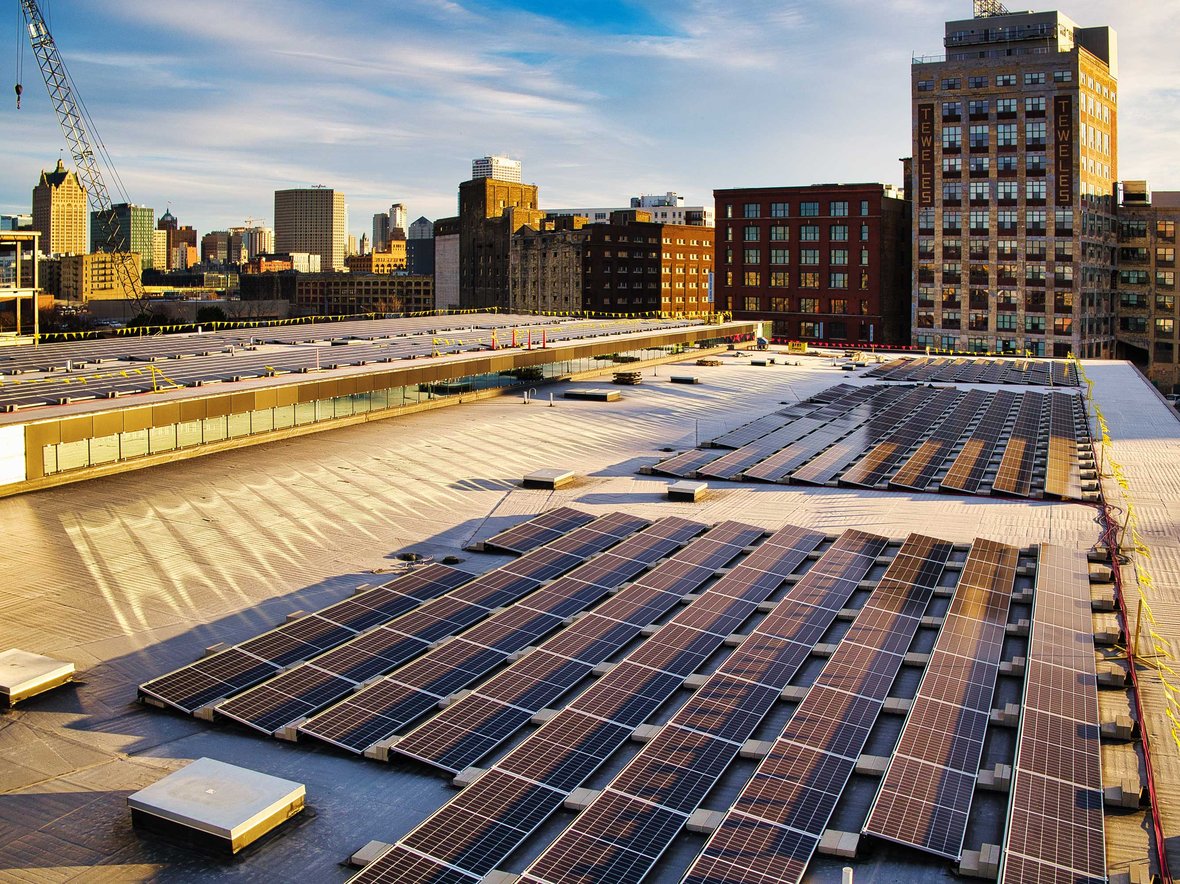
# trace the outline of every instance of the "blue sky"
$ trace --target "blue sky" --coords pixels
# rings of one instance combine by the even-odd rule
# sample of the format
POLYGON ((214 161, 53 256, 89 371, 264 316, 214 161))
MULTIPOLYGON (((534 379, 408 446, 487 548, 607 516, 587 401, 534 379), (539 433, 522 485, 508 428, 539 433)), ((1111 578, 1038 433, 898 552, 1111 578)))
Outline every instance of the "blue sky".
MULTIPOLYGON (((542 207, 618 205, 634 194, 677 190, 692 203, 710 202, 713 188, 843 181, 901 181, 899 158, 910 153, 909 76, 911 55, 939 53, 944 20, 971 16, 970 0, 729 0, 364 0, 360 2, 229 0, 53 0, 45 5, 51 29, 132 201, 174 214, 203 233, 254 218, 272 222, 274 189, 323 183, 346 193, 353 233, 368 231, 372 214, 404 201, 412 218, 454 214, 457 183, 469 177, 471 157, 503 152, 523 161, 525 179, 539 184, 542 207)), ((1115 5, 1101 0, 1071 0, 1061 8, 1081 25, 1115 26, 1120 42, 1120 176, 1149 179, 1155 189, 1180 189, 1180 65, 1171 40, 1180 0, 1115 5)), ((0 213, 27 212, 39 170, 53 166, 65 143, 28 47, 24 48, 24 109, 0 103, 0 213)), ((0 40, 0 64, 16 82, 16 3, 11 3, 0 40)))

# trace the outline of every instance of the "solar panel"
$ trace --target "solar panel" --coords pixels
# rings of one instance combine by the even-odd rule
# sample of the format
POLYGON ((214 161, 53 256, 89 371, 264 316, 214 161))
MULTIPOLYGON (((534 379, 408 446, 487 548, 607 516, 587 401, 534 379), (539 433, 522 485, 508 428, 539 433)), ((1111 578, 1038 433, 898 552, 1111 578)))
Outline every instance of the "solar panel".
POLYGON ((1052 393, 1048 395, 1050 405, 1048 456, 1045 487, 1045 493, 1065 499, 1081 499, 1082 493, 1080 465, 1078 459, 1079 432, 1081 397, 1070 394, 1052 393))
POLYGON ((1019 395, 1006 391, 999 391, 995 395, 977 426, 959 454, 955 458, 940 484, 940 490, 954 491, 975 494, 983 482, 989 463, 999 447, 1002 438, 1009 425, 1012 411, 1020 400, 1019 395))
POLYGON ((950 543, 911 534, 818 678, 709 840, 683 880, 692 884, 800 882, 860 754, 951 552, 950 543))
MULTIPOLYGON (((493 615, 450 641, 410 662, 301 725, 299 733, 361 751, 389 738, 436 707, 440 700, 464 688, 504 662, 509 655, 533 643, 562 624, 563 620, 596 602, 703 531, 703 525, 676 517, 664 519, 503 611, 493 615)), ((271 717, 262 726, 273 730, 280 725, 271 717)))
POLYGON ((1016 548, 987 540, 975 541, 896 748, 865 825, 865 832, 954 860, 960 859, 997 677, 1019 553, 1016 548))
POLYGON ((869 371, 866 376, 893 381, 951 383, 972 383, 1071 386, 1078 385, 1076 370, 1071 363, 1035 361, 1020 359, 925 358, 899 359, 869 371))
POLYGON ((713 446, 733 449, 742 447, 750 442, 784 426, 790 422, 790 418, 777 414, 772 413, 745 424, 712 440, 713 446))
POLYGON ((1011 434, 992 485, 992 491, 1023 497, 1028 497, 1032 490, 1033 468, 1046 397, 1039 393, 1025 392, 1011 434))
POLYGON ((586 779, 625 741, 635 726, 649 717, 722 642, 735 621, 740 623, 824 540, 821 534, 789 526, 775 533, 635 651, 502 758, 495 765, 356 876, 355 882, 389 882, 422 879, 464 881, 489 873, 563 803, 566 795, 586 779))
POLYGON ((1083 552, 1043 543, 1040 547, 1022 710, 1000 880, 1096 884, 1106 879, 1097 687, 1087 562, 1083 552))
POLYGON ((500 532, 483 542, 483 547, 490 551, 504 551, 521 555, 562 536, 575 528, 581 527, 593 521, 594 517, 590 514, 567 507, 561 507, 542 514, 521 524, 500 532))
POLYGON ((322 642, 311 643, 298 638, 307 634, 303 619, 319 625, 325 620, 348 628, 336 633, 342 641, 360 631, 409 611, 426 601, 441 595, 474 579, 471 574, 438 564, 430 565, 331 606, 316 616, 303 618, 140 685, 138 691, 140 698, 161 702, 189 714, 209 704, 259 683, 293 662, 292 654, 304 653, 312 657, 323 649, 322 642), (282 662, 268 656, 267 647, 280 650, 282 662))
POLYGON ((647 523, 618 512, 601 518, 478 578, 465 577, 470 582, 455 592, 433 600, 299 666, 291 668, 216 708, 218 713, 257 729, 272 732, 270 725, 277 718, 282 725, 312 713, 351 692, 356 685, 387 672, 419 654, 432 643, 459 631, 486 617, 494 609, 515 600, 536 589, 544 580, 575 567, 591 555, 600 552, 647 523))
POLYGON ((692 449, 661 461, 651 468, 654 473, 682 478, 686 478, 695 475, 698 469, 719 459, 727 453, 727 449, 692 449))
POLYGON ((638 635, 642 628, 670 611, 686 594, 695 591, 764 533, 762 529, 726 521, 656 567, 566 629, 405 736, 390 751, 457 773, 478 761, 528 722, 533 714, 560 697, 590 673, 592 668, 610 657, 638 635))
POLYGON ((867 574, 885 547, 884 537, 852 549, 832 550, 809 571, 740 646, 578 817, 522 874, 522 881, 553 884, 570 881, 616 882, 637 881, 649 872, 762 720, 867 574))
POLYGON ((901 465, 889 480, 889 486, 922 491, 927 489, 950 452, 970 425, 992 398, 988 393, 978 390, 970 390, 937 428, 901 465))
POLYGON ((950 410, 961 397, 961 393, 953 388, 946 388, 937 391, 911 413, 905 422, 879 442, 841 476, 840 483, 873 488, 882 483, 906 458, 908 453, 924 435, 940 426, 950 410))
POLYGON ((815 416, 809 416, 795 420, 788 425, 726 454, 697 469, 697 474, 705 478, 733 479, 746 470, 826 423, 826 418, 815 416))
POLYGON ((812 484, 827 484, 854 459, 869 447, 894 430, 902 420, 931 395, 928 388, 914 388, 908 390, 888 406, 881 408, 879 403, 874 402, 874 407, 879 409, 863 427, 830 447, 791 474, 791 481, 812 484))

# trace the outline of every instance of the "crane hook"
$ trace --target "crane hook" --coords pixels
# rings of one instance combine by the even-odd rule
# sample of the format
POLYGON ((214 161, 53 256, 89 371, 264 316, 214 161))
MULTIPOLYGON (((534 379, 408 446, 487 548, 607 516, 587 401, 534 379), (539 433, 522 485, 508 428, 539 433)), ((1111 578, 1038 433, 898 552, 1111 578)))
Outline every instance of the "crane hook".
POLYGON ((18 111, 21 107, 21 98, 23 91, 23 86, 19 83, 15 84, 16 102, 16 107, 18 111))

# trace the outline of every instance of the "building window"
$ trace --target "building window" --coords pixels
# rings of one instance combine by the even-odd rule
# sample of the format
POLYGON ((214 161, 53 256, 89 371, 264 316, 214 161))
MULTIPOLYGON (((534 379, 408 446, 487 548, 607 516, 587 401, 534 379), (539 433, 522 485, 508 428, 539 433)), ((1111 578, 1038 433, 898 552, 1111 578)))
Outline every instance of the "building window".
POLYGON ((1035 174, 1044 173, 1047 169, 1046 155, 1041 153, 1027 153, 1025 158, 1026 171, 1035 174))
POLYGON ((830 303, 830 308, 829 312, 832 314, 843 314, 847 313, 847 299, 832 299, 830 303))
POLYGON ((1047 197, 1047 182, 1042 178, 1040 179, 1030 179, 1026 180, 1026 199, 1044 201, 1047 197))
POLYGON ((809 289, 819 289, 819 273, 815 271, 805 271, 800 273, 799 287, 809 289))
POLYGON ((770 287, 789 287, 789 271, 771 271, 769 278, 770 287))
POLYGON ((942 111, 943 119, 957 120, 961 115, 961 102, 943 102, 942 107, 942 111))
POLYGON ((961 78, 944 78, 941 83, 941 90, 957 90, 961 88, 961 78))
POLYGON ((997 156, 996 164, 997 170, 1001 175, 1008 174, 1015 174, 1017 170, 1017 157, 1013 155, 997 156))
POLYGON ((770 251, 770 263, 778 265, 787 264, 789 263, 789 250, 784 248, 772 248, 770 251))
POLYGON ((830 225, 829 234, 830 241, 837 242, 847 242, 849 233, 847 225, 830 225))
POLYGON ((788 241, 790 237, 789 235, 790 227, 785 225, 774 225, 770 227, 770 241, 788 241))
POLYGON ((1174 247, 1161 247, 1156 248, 1155 256, 1158 263, 1168 266, 1174 263, 1175 259, 1175 251, 1174 247))
POLYGON ((995 85, 999 87, 1016 86, 1016 74, 998 74, 995 79, 995 85))
POLYGON ((815 242, 819 241, 819 234, 820 230, 818 226, 812 225, 805 225, 800 228, 800 240, 806 242, 815 242))
POLYGON ((962 186, 961 182, 955 181, 944 181, 942 193, 943 202, 951 202, 956 203, 961 202, 962 196, 962 186))
POLYGON ((771 202, 771 218, 784 218, 789 217, 789 203, 783 202, 771 202))
POLYGON ((1175 287, 1175 272, 1170 270, 1157 270, 1155 274, 1156 285, 1162 288, 1166 288, 1171 289, 1175 287))
POLYGON ((830 252, 830 264, 839 266, 848 264, 848 253, 847 249, 832 249, 830 252))
POLYGON ((972 150, 987 149, 990 143, 990 132, 988 124, 971 124, 969 131, 969 146, 972 150))
POLYGON ((1155 307, 1157 311, 1174 312, 1175 308, 1175 295, 1156 294, 1155 299, 1155 307))
POLYGON ((972 89, 985 88, 987 83, 986 77, 978 76, 973 76, 968 78, 968 87, 972 89))
POLYGON ((935 85, 933 80, 919 80, 916 85, 916 89, 921 92, 928 91, 933 91, 935 85))
POLYGON ((1161 220, 1156 221, 1156 236, 1170 241, 1175 239, 1175 220, 1161 220))
POLYGON ((1043 121, 1031 121, 1026 123, 1026 148, 1044 148, 1046 141, 1046 123, 1043 121))
MULTIPOLYGON (((956 156, 954 157, 944 157, 942 161, 942 168, 944 175, 957 175, 961 174, 961 158, 956 156)), ((862 212, 862 215, 866 215, 868 212, 862 212)))
POLYGON ((1014 124, 999 124, 997 127, 997 147, 1015 147, 1017 143, 1017 126, 1014 124))
POLYGON ((1031 96, 1025 98, 1024 106, 1026 113, 1044 113, 1046 109, 1046 100, 1044 96, 1031 96))
MULTIPOLYGON (((862 269, 860 273, 860 290, 866 290, 869 288, 869 270, 862 269)), ((863 306, 867 306, 867 302, 865 302, 863 306)))
POLYGON ((862 224, 860 230, 860 241, 865 242, 869 240, 869 224, 862 224))
POLYGON ((743 300, 745 310, 749 312, 757 312, 761 310, 761 298, 757 296, 746 295, 743 300))
POLYGON ((1013 98, 997 99, 996 106, 997 114, 1002 115, 1015 115, 1017 111, 1017 99, 1013 98))
POLYGON ((747 242, 756 242, 759 240, 760 232, 760 228, 756 225, 745 225, 743 232, 743 240, 747 242))
POLYGON ((808 201, 800 203, 800 216, 805 217, 818 217, 819 213, 819 202, 813 201, 808 201))
POLYGON ((860 203, 860 215, 863 217, 868 216, 870 212, 869 208, 870 204, 868 200, 861 200, 860 203))
POLYGON ((734 208, 732 204, 727 204, 725 207, 725 218, 733 218, 733 208, 734 208))
POLYGON ((1055 209, 1055 230, 1058 235, 1070 234, 1073 230, 1073 209, 1055 209))
POLYGON ((1073 75, 1071 70, 1058 70, 1053 73, 1054 82, 1061 83, 1072 82, 1073 75))
POLYGON ((744 276, 744 285, 747 287, 759 287, 761 283, 759 271, 745 271, 744 276))
POLYGON ((801 298, 799 302, 799 312, 808 313, 819 313, 819 298, 801 298))
POLYGON ((744 256, 743 263, 748 264, 757 264, 761 262, 760 254, 761 250, 758 248, 746 248, 744 251, 744 256))
POLYGON ((942 145, 944 149, 957 149, 961 147, 961 126, 944 126, 942 130, 942 145))
POLYGON ((1043 72, 1026 72, 1024 75, 1024 86, 1043 85, 1046 83, 1046 74, 1043 72))
POLYGON ((848 201, 832 201, 830 204, 830 215, 833 217, 845 217, 848 215, 849 205, 848 201))
POLYGON ((829 288, 834 289, 848 289, 848 274, 845 272, 831 272, 829 280, 829 288))
POLYGON ((991 197, 991 185, 990 181, 972 181, 969 186, 969 197, 971 201, 989 201, 991 197))
POLYGON ((1017 181, 1006 180, 998 182, 997 187, 998 200, 1015 202, 1018 198, 1019 194, 1019 185, 1017 181))
POLYGON ((998 225, 998 229, 1003 232, 1015 232, 1017 228, 1018 218, 1018 212, 1014 210, 1010 210, 1000 209, 997 216, 998 225))
POLYGON ((986 209, 972 209, 969 216, 970 229, 972 233, 988 232, 990 223, 990 211, 986 209))
POLYGON ((962 222, 962 216, 960 211, 956 210, 944 210, 943 215, 943 229, 944 233, 957 233, 961 232, 962 222))
POLYGON ((808 266, 818 265, 820 253, 818 249, 800 249, 800 264, 808 266))
POLYGON ((743 217, 748 218, 758 218, 760 207, 758 203, 745 203, 743 209, 743 217))
POLYGON ((1047 228, 1047 214, 1045 210, 1026 210, 1026 233, 1034 235, 1045 235, 1047 228))

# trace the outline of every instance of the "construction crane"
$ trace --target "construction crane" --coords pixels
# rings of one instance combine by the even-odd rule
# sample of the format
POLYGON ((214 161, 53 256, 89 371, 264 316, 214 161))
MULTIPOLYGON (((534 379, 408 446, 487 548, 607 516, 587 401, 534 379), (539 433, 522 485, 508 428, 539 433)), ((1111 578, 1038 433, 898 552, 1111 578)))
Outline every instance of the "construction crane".
MULTIPOLYGON (((94 147, 97 143, 107 166, 118 177, 99 139, 91 137, 94 127, 84 106, 76 97, 73 82, 38 6, 36 0, 20 0, 31 45, 77 169, 80 180, 88 195, 91 208, 107 219, 105 240, 102 251, 111 253, 119 284, 127 298, 142 309, 144 302, 144 291, 140 277, 136 272, 127 237, 114 219, 111 198, 94 147)), ((18 83, 16 89, 18 102, 23 88, 18 83)))

